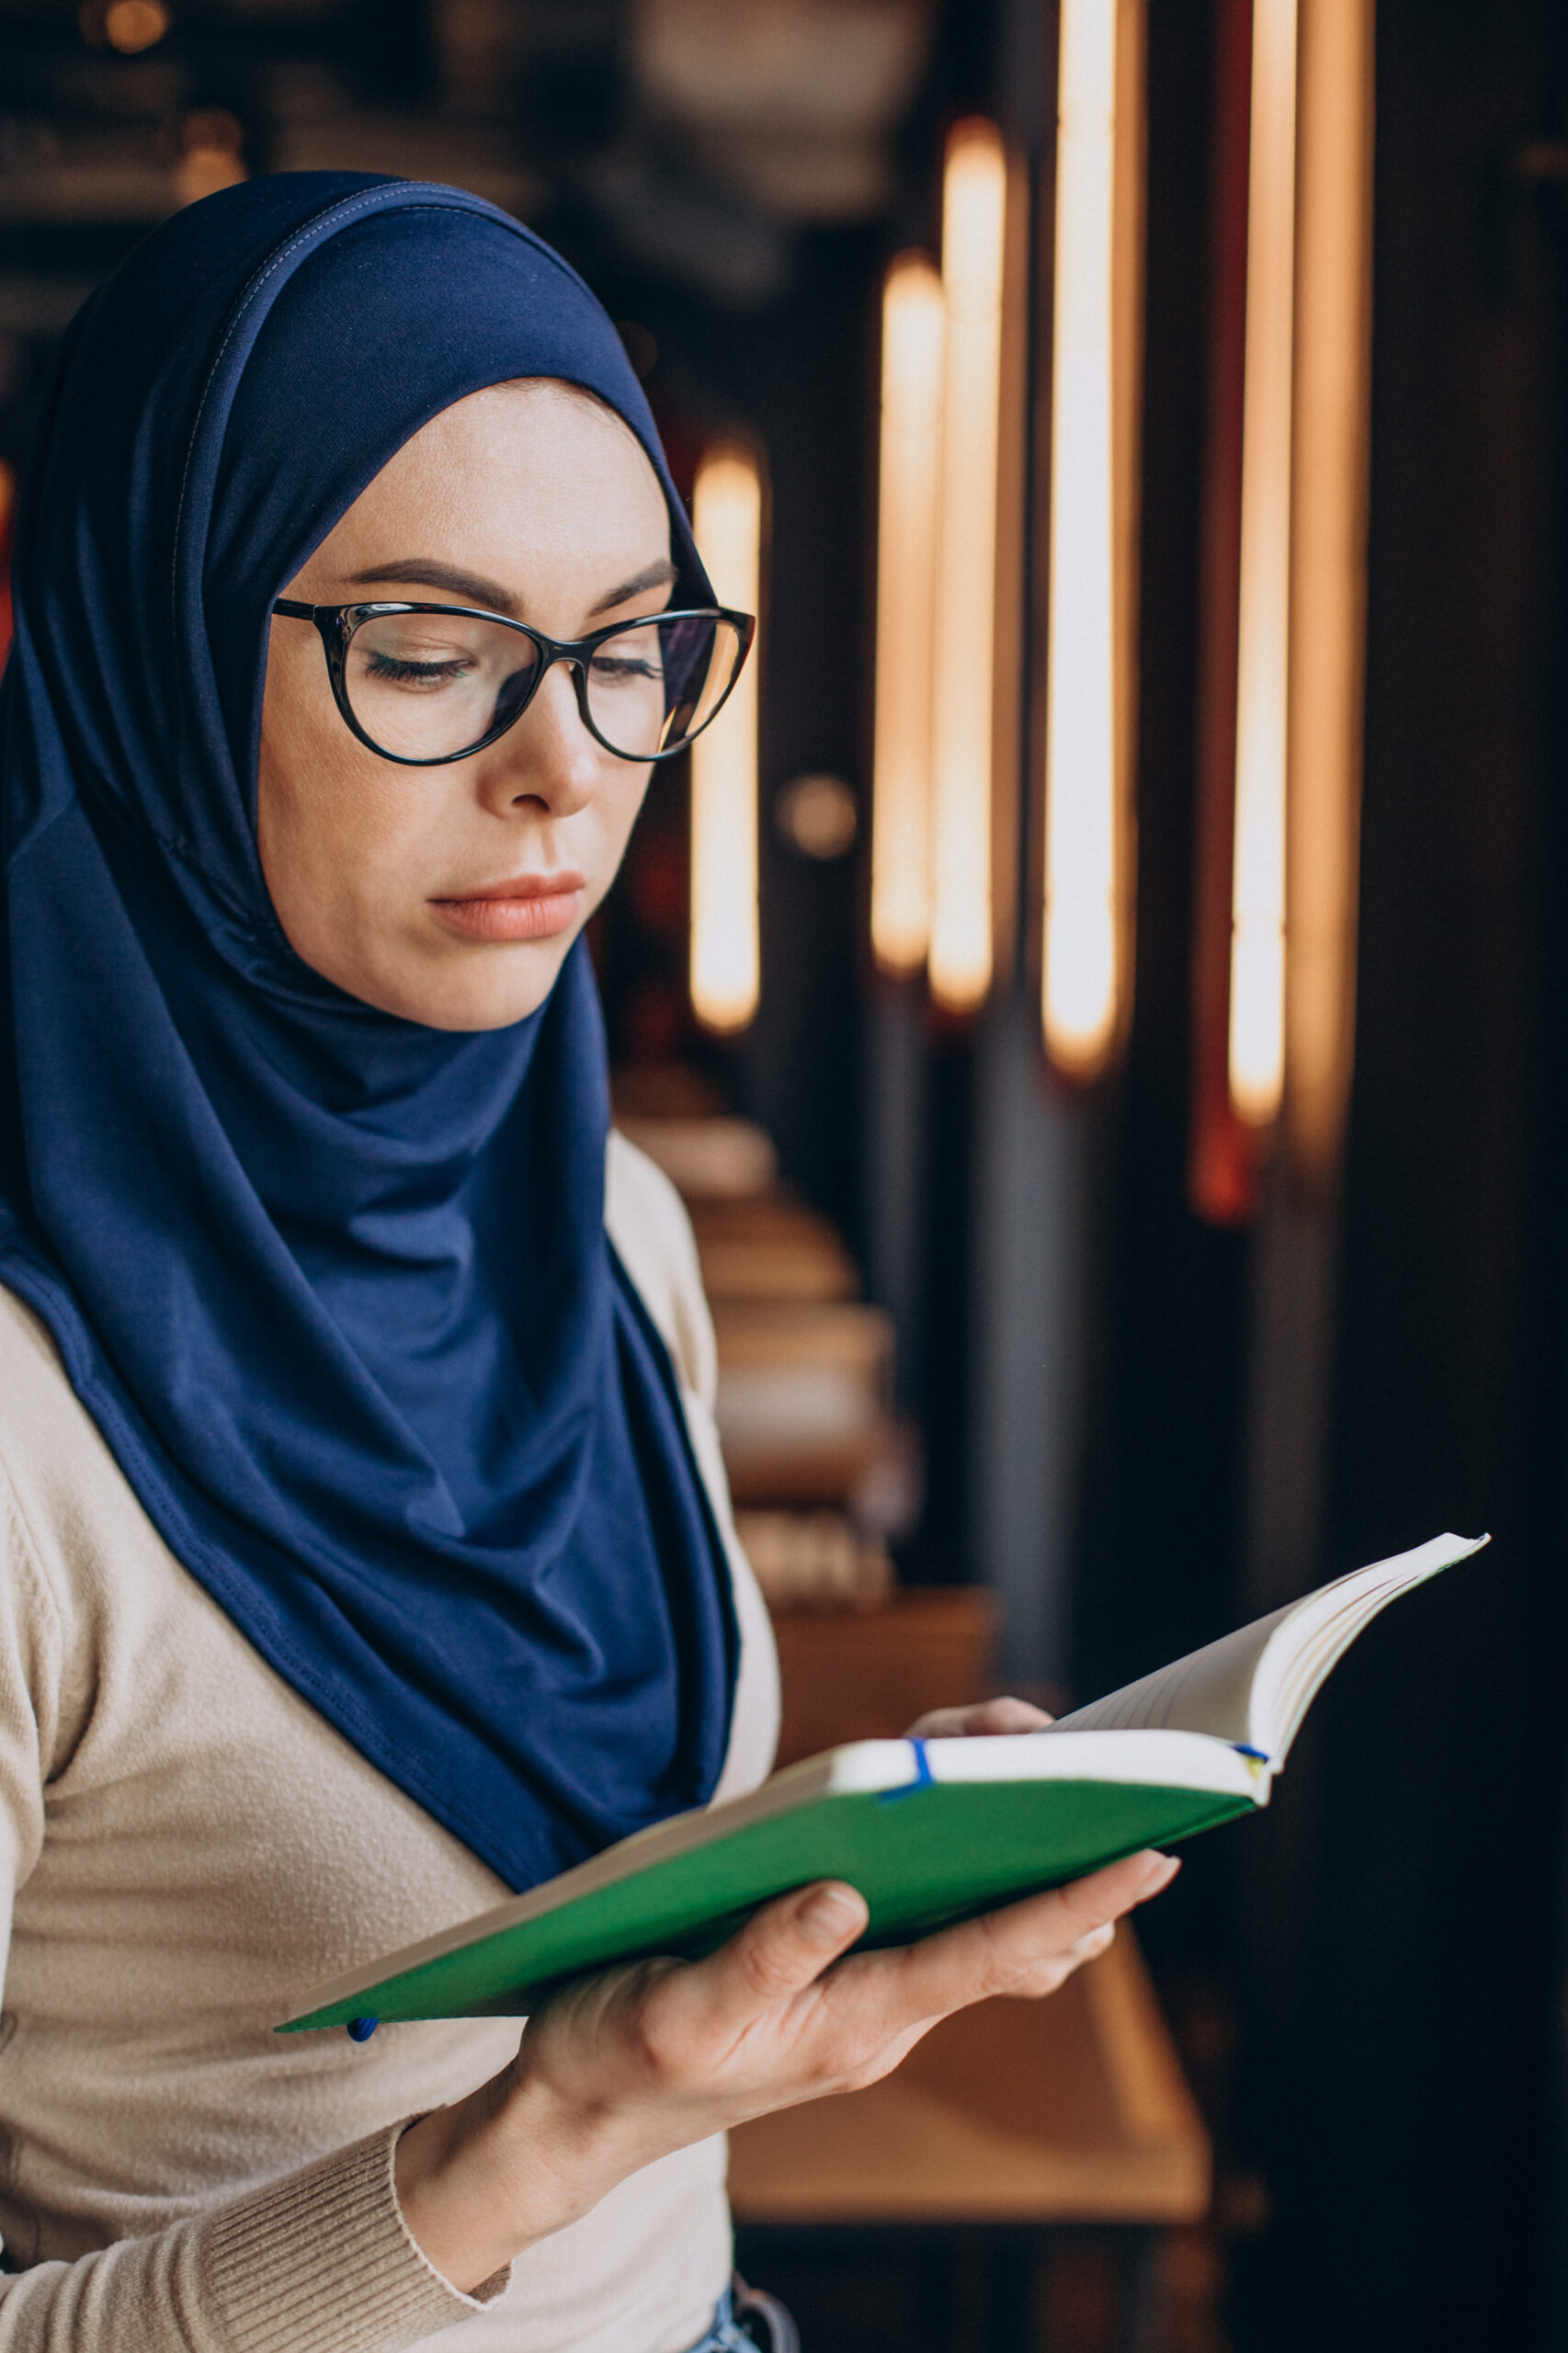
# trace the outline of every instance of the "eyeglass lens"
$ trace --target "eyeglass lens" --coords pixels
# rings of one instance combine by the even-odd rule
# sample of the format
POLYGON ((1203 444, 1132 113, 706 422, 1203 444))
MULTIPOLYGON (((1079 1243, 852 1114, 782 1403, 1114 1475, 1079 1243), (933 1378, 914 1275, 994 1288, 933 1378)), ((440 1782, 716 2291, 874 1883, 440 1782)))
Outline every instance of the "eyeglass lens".
MULTIPOLYGON (((497 621, 457 612, 431 611, 373 617, 358 624, 349 642, 344 665, 347 701, 361 730, 384 752, 413 761, 455 760, 491 735, 525 705, 536 686, 541 657, 531 638, 497 621)), ((586 673, 586 701, 594 726, 608 748, 633 761, 677 749, 707 722, 733 679, 743 646, 733 624, 705 617, 665 620, 657 616, 631 625, 596 647, 586 673)))

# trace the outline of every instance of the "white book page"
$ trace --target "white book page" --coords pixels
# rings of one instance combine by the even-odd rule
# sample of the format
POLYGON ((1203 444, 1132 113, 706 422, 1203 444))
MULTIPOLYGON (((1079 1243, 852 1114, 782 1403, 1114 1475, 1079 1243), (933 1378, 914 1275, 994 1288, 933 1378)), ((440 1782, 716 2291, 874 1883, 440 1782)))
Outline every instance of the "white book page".
POLYGON ((1203 1733, 1236 1745, 1251 1745, 1254 1677, 1273 1632, 1290 1618, 1293 1605, 1289 1606, 1058 1720, 1051 1732, 1117 1732, 1133 1729, 1176 1729, 1203 1733))
POLYGON ((1313 1698, 1335 1665, 1369 1624, 1393 1600, 1490 1541, 1486 1535, 1472 1540, 1446 1533, 1406 1553, 1352 1574, 1301 1601, 1271 1638, 1255 1677, 1252 1703, 1253 1740, 1278 1766, 1283 1763, 1313 1698))
POLYGON ((1051 1731, 1114 1731, 1141 1728, 1200 1732, 1252 1750, 1278 1769, 1315 1692, 1353 1641, 1390 1601, 1490 1540, 1445 1534, 1406 1552, 1352 1574, 1060 1720, 1051 1731))

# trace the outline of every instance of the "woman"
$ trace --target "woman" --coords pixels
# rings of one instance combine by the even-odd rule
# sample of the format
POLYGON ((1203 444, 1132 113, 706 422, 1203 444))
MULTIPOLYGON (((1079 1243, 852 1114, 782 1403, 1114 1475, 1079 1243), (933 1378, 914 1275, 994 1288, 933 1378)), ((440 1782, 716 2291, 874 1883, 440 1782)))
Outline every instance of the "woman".
MULTIPOLYGON (((0 1109, 0 1810, 10 1937, 0 2063, 3 2353, 379 2353, 425 2341, 495 2353, 663 2353, 728 2342, 722 2131, 740 2118, 876 2077, 939 2015, 995 1989, 1048 1991, 1167 1872, 1149 1857, 907 1949, 835 1962, 864 1924, 855 1892, 830 1883, 781 1899, 708 1961, 619 1969, 568 1990, 528 2027, 476 2020, 279 2042, 270 2030, 300 1988, 475 1912, 657 1818, 750 1788, 768 1768, 777 1711, 767 1620, 732 1535, 710 1419, 711 1347, 687 1228, 661 1176, 608 1134, 603 1040, 581 929, 613 877, 648 779, 732 682, 747 627, 712 604, 642 397, 606 316, 559 258, 503 214, 457 191, 345 176, 292 176, 230 190, 176 217, 131 256, 72 329, 23 499, 1 746, 6 865, 0 1109)), ((1003 1704, 937 1730, 1039 1722, 1003 1704)))

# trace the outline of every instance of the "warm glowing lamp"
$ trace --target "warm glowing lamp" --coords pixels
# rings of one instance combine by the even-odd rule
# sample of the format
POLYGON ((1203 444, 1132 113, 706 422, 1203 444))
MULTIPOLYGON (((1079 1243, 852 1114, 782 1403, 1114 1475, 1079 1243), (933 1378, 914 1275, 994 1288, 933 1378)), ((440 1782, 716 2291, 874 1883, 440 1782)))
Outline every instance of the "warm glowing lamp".
POLYGON ((243 155, 244 131, 237 118, 225 108, 201 107, 186 117, 181 134, 182 151, 175 169, 176 192, 182 206, 244 181, 248 176, 243 155))
POLYGON ((971 118, 956 126, 948 142, 944 187, 942 288, 946 313, 932 729, 930 984, 936 1002, 954 1014, 972 1011, 987 995, 993 972, 992 817, 998 471, 1001 424, 1003 307, 1007 174, 1001 133, 989 121, 971 118))
POLYGON ((96 47, 107 44, 123 54, 134 55, 153 46, 170 30, 170 9, 159 0, 84 0, 77 13, 84 39, 96 47))
POLYGON ((1278 1112, 1284 1085, 1287 788, 1289 744, 1296 171, 1297 0, 1256 0, 1254 7, 1241 506, 1232 962, 1228 1056, 1230 1095, 1238 1115, 1256 1127, 1270 1124, 1278 1112))
POLYGON ((1291 597, 1285 1136, 1295 1175, 1318 1188, 1332 1180, 1344 1131, 1353 1057, 1356 925, 1364 676, 1373 119, 1373 0, 1312 0, 1301 24, 1291 597))
POLYGON ((883 300, 870 936, 880 968, 906 977, 926 961, 931 919, 931 813, 933 690, 943 373, 943 297, 937 274, 926 256, 913 253, 897 257, 887 273, 883 300))
MULTIPOLYGON (((691 748, 691 899, 690 990, 694 1010, 704 1027, 729 1033, 745 1028, 756 1013, 759 994, 757 876, 757 725, 756 658, 755 650, 722 711, 691 748)), ((762 482, 756 456, 744 448, 724 444, 708 451, 698 471, 693 499, 693 532, 719 604, 754 613, 758 609, 761 570, 762 482)))
POLYGON ((1110 1059, 1120 1021, 1126 954, 1123 893, 1130 859, 1136 478, 1137 290, 1142 249, 1142 7, 1133 0, 1063 0, 1061 15, 1054 294, 1050 599, 1048 637, 1042 1019, 1047 1048, 1054 1065, 1075 1079, 1095 1077, 1110 1059))

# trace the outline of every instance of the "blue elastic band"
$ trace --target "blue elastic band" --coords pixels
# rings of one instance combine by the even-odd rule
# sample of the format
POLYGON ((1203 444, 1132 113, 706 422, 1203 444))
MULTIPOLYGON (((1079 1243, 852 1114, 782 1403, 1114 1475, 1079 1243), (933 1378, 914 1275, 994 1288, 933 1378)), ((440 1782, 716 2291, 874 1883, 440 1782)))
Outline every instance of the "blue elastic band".
POLYGON ((375 2017, 358 2017, 347 2022, 346 2030, 351 2039, 358 2042, 365 2042, 375 2031, 379 2022, 375 2017))

